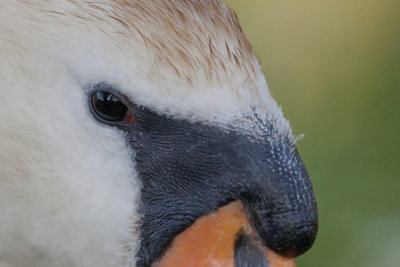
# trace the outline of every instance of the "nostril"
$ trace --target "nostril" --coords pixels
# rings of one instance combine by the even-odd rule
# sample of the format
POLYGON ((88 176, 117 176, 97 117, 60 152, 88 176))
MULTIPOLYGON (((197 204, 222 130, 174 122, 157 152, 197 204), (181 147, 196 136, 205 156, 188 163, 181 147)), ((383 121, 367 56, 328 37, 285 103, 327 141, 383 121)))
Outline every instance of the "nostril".
POLYGON ((266 267, 269 265, 266 258, 264 254, 255 243, 250 236, 239 232, 239 233, 235 242, 234 249, 234 255, 235 267, 245 267, 249 266, 266 267))

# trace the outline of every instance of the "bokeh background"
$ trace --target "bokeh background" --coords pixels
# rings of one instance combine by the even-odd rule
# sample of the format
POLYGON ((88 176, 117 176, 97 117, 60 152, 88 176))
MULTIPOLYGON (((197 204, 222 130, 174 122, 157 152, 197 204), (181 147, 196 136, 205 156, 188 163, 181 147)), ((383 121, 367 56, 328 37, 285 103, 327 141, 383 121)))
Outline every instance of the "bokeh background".
POLYGON ((400 0, 391 0, 225 0, 236 12, 246 33, 261 61, 270 88, 292 125, 295 134, 305 133, 305 137, 297 144, 310 173, 318 203, 320 219, 320 230, 314 247, 297 261, 298 267, 326 267, 349 266, 353 267, 400 266, 400 50, 400 0))

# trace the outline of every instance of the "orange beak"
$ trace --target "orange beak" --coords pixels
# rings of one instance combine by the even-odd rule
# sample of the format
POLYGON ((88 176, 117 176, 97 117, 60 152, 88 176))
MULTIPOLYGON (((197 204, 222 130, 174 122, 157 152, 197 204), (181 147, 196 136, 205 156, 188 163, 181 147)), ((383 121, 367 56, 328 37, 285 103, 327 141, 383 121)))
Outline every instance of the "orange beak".
MULTIPOLYGON (((170 247, 162 257, 152 267, 185 267, 189 266, 196 267, 232 267, 241 265, 235 262, 237 247, 236 247, 239 236, 245 236, 250 238, 253 249, 259 253, 268 267, 295 267, 296 265, 293 259, 287 259, 264 247, 257 238, 248 221, 242 204, 239 200, 221 208, 215 213, 201 217, 191 226, 175 238, 170 247)), ((252 255, 246 251, 239 256, 246 262, 246 257, 252 255)), ((242 266, 253 266, 251 264, 242 266)))

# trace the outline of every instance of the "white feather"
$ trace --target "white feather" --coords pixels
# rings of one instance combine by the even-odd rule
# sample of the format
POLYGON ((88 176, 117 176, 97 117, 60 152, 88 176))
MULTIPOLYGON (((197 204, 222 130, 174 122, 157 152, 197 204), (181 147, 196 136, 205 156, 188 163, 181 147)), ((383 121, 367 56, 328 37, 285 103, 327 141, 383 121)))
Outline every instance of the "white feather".
MULTIPOLYGON (((139 235, 135 228, 140 218, 136 215, 140 184, 132 161, 133 153, 125 145, 124 137, 118 130, 102 125, 94 120, 87 107, 87 89, 93 83, 106 82, 116 86, 136 103, 172 116, 222 125, 234 125, 241 128, 252 129, 251 121, 242 119, 253 115, 255 109, 266 120, 275 121, 278 133, 291 136, 290 127, 270 93, 255 56, 249 49, 239 66, 232 61, 225 62, 225 70, 220 66, 208 66, 213 75, 207 77, 207 71, 194 68, 186 73, 187 67, 177 55, 170 55, 181 74, 173 72, 163 60, 162 52, 150 47, 140 38, 140 33, 110 18, 110 14, 121 13, 121 1, 98 1, 96 8, 86 1, 0 1, 0 20, 0 266, 18 267, 31 266, 126 266, 134 261, 139 235)), ((217 3, 228 24, 229 31, 222 29, 215 33, 205 17, 196 17, 199 36, 213 35, 215 50, 223 60, 229 56, 221 54, 226 50, 225 42, 231 46, 234 53, 239 45, 232 34, 240 32, 230 21, 233 15, 219 1, 202 1, 206 10, 208 2, 217 3), (210 33, 199 31, 210 27, 210 33)), ((161 34, 156 37, 168 43, 170 33, 162 33, 160 29, 145 21, 136 21, 146 35, 155 32, 161 34)), ((122 17, 131 16, 134 24, 139 11, 129 6, 122 17)), ((203 60, 203 52, 194 46, 190 60, 203 60)), ((194 12, 179 5, 180 1, 175 1, 183 12, 194 12)))

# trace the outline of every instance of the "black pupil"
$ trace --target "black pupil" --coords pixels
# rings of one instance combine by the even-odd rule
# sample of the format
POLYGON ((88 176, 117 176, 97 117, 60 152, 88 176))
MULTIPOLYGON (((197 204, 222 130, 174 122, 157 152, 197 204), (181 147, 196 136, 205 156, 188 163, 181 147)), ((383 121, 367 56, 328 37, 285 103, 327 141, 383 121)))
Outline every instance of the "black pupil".
POLYGON ((101 118, 105 120, 114 122, 118 121, 122 121, 125 117, 127 112, 127 108, 117 97, 110 93, 104 92, 96 92, 92 97, 92 103, 94 110, 101 118))

